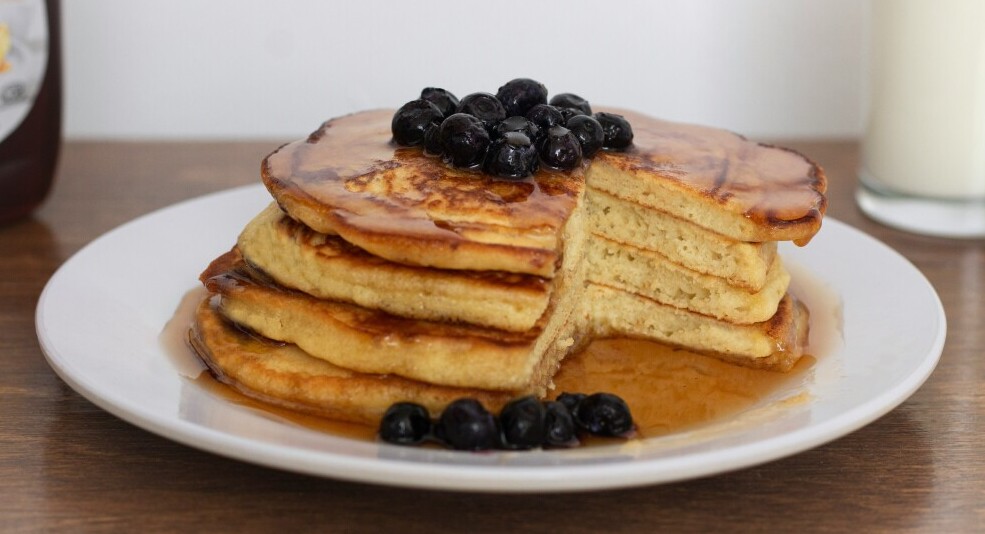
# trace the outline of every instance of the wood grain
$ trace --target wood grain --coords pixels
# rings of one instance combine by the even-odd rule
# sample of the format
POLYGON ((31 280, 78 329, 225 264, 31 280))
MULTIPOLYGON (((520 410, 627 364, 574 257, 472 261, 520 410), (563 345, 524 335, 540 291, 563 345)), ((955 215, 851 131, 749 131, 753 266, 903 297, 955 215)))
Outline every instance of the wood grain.
POLYGON ((0 227, 0 503, 0 531, 78 530, 87 531, 269 531, 274 529, 419 532, 441 529, 486 532, 525 530, 561 532, 687 530, 769 531, 889 531, 966 532, 980 528, 985 518, 985 341, 985 242, 922 238, 882 227, 861 216, 852 199, 858 154, 854 141, 784 143, 811 156, 826 168, 831 180, 829 214, 883 240, 919 267, 939 291, 948 315, 948 338, 941 364, 925 386, 903 405, 867 427, 821 447, 765 465, 699 480, 624 490, 555 495, 490 495, 408 490, 308 477, 249 465, 182 446, 124 423, 89 403, 61 382, 46 364, 34 333, 33 314, 39 293, 52 272, 75 251, 104 232, 139 215, 189 197, 256 181, 260 159, 280 142, 263 143, 164 143, 70 142, 64 147, 58 178, 50 199, 33 218, 0 227))

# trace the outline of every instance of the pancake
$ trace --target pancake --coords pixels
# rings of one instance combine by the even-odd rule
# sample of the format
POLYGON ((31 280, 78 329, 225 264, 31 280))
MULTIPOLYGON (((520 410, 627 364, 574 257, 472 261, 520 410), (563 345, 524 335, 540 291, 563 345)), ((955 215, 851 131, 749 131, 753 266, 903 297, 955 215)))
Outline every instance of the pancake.
POLYGON ((747 324, 765 321, 773 316, 789 285, 790 278, 779 256, 775 255, 763 286, 759 291, 751 292, 741 287, 733 286, 725 279, 693 271, 674 262, 661 254, 599 236, 592 236, 586 258, 588 269, 586 276, 591 281, 643 296, 664 304, 737 324, 747 324))
POLYGON ((293 218, 318 232, 337 235, 376 256, 403 264, 450 269, 488 270, 524 273, 552 278, 561 260, 563 227, 580 201, 584 186, 584 167, 570 172, 539 170, 532 179, 514 181, 494 179, 479 172, 447 166, 418 148, 401 148, 392 143, 390 129, 393 110, 373 110, 330 120, 306 139, 287 144, 265 158, 261 168, 262 180, 278 204, 293 218))
POLYGON ((665 305, 637 294, 591 282, 584 297, 589 303, 595 335, 602 337, 629 337, 658 341, 711 355, 742 366, 779 371, 788 371, 803 354, 807 345, 809 330, 809 312, 804 305, 788 294, 780 301, 776 313, 767 321, 746 325, 737 325, 665 305))
POLYGON ((400 264, 372 255, 337 236, 318 233, 292 219, 272 204, 247 225, 238 240, 238 248, 247 261, 283 286, 301 291, 317 298, 343 301, 409 318, 429 320, 463 322, 512 331, 527 331, 534 327, 548 306, 553 285, 552 281, 538 276, 496 271, 472 271, 427 268, 400 264))
POLYGON ((198 306, 190 341, 216 379, 253 398, 290 409, 337 420, 376 425, 389 405, 402 401, 416 402, 428 408, 431 413, 439 413, 442 408, 455 399, 465 397, 475 398, 491 409, 496 410, 511 398, 515 393, 438 386, 395 376, 358 373, 310 356, 294 345, 274 342, 245 332, 223 318, 210 303, 207 298, 198 306))
POLYGON ((795 151, 753 142, 733 133, 715 128, 664 121, 629 111, 620 111, 633 125, 634 134, 633 144, 624 152, 603 151, 596 155, 585 176, 593 188, 675 216, 738 241, 747 242, 792 241, 804 246, 819 229, 826 209, 826 177, 818 165, 795 151))
POLYGON ((766 282, 767 274, 776 254, 776 241, 754 242, 737 241, 669 214, 659 209, 642 205, 631 200, 593 188, 591 182, 586 192, 586 201, 590 230, 593 234, 642 249, 656 252, 690 270, 722 278, 732 285, 751 291, 759 291, 766 282))
POLYGON ((786 292, 790 279, 776 250, 776 240, 791 240, 803 246, 819 229, 826 207, 824 173, 816 164, 795 152, 759 144, 723 130, 667 122, 623 111, 637 133, 632 146, 623 152, 604 151, 569 172, 542 169, 529 179, 507 180, 449 166, 418 148, 397 147, 390 139, 391 110, 378 110, 327 121, 308 138, 285 145, 263 160, 260 176, 275 202, 245 228, 233 250, 214 261, 200 277, 215 299, 199 319, 198 331, 218 333, 201 347, 214 373, 261 397, 266 395, 302 405, 320 394, 330 409, 348 401, 340 371, 363 393, 361 414, 380 413, 377 401, 412 382, 414 398, 430 395, 437 408, 447 390, 459 388, 489 395, 546 394, 563 358, 598 337, 636 337, 688 348, 745 366, 783 371, 792 367, 806 349, 809 311, 786 292), (305 372, 312 360, 325 363, 312 377, 333 376, 331 384, 296 397, 309 386, 305 372), (285 345, 245 345, 223 321, 285 345), (294 362, 285 376, 276 373, 281 356, 294 362), (367 376, 389 379, 374 390, 367 376), (270 366, 256 362, 271 354, 270 366))
POLYGON ((244 262, 236 249, 215 260, 200 276, 209 292, 220 297, 216 307, 228 320, 268 338, 295 344, 310 355, 344 368, 363 373, 392 374, 440 385, 544 394, 561 359, 585 337, 576 322, 570 320, 575 296, 558 303, 537 327, 526 332, 516 333, 467 325, 410 319, 338 301, 319 299, 300 292, 288 290, 264 279, 244 262))

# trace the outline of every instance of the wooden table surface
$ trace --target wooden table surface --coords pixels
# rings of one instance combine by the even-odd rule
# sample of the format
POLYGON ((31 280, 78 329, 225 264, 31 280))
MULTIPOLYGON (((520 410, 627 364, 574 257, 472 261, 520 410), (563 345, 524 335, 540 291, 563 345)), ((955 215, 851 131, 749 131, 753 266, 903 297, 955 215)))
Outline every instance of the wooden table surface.
POLYGON ((899 408, 864 428, 824 446, 760 466, 698 480, 631 489, 568 494, 520 495, 472 494, 401 489, 304 476, 246 464, 177 444, 124 422, 94 406, 63 383, 46 364, 33 329, 35 305, 46 280, 70 255, 99 235, 139 215, 180 200, 258 180, 259 160, 279 143, 172 143, 70 142, 63 149, 58 178, 50 199, 32 218, 0 227, 0 531, 75 530, 142 531, 289 530, 405 531, 453 530, 501 532, 521 529, 557 532, 685 530, 885 531, 966 532, 983 528, 985 513, 985 240, 963 241, 918 237, 882 227, 861 216, 852 199, 858 152, 855 142, 787 142, 824 165, 831 179, 829 214, 881 239, 907 257, 928 277, 941 296, 948 318, 947 341, 940 364, 925 385, 899 408))

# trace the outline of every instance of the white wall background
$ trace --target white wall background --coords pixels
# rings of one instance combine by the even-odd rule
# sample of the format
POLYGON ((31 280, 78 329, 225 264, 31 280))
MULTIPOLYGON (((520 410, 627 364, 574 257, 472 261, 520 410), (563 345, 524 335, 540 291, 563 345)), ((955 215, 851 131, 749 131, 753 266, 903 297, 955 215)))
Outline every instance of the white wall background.
POLYGON ((396 107, 417 96, 423 86, 442 86, 461 96, 474 91, 492 92, 512 77, 533 77, 545 83, 551 92, 575 92, 593 102, 636 109, 661 117, 720 126, 756 137, 836 137, 857 135, 861 130, 863 44, 866 12, 860 0, 570 0, 562 2, 529 0, 326 1, 308 0, 69 0, 62 2, 65 61, 65 131, 68 138, 210 139, 293 138, 306 134, 326 118, 372 107, 396 107))

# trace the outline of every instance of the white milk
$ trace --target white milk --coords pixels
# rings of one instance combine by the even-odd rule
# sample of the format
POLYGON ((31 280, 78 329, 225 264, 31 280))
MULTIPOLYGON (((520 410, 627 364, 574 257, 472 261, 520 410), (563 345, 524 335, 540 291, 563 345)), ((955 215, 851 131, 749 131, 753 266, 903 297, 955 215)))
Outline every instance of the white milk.
POLYGON ((872 187, 880 184, 892 192, 941 199, 985 199, 985 0, 874 0, 872 6, 872 66, 870 112, 863 144, 862 177, 872 187))

